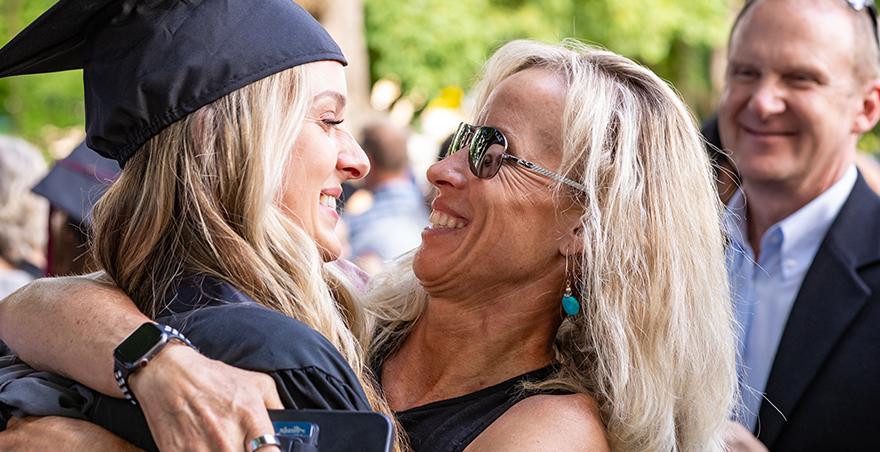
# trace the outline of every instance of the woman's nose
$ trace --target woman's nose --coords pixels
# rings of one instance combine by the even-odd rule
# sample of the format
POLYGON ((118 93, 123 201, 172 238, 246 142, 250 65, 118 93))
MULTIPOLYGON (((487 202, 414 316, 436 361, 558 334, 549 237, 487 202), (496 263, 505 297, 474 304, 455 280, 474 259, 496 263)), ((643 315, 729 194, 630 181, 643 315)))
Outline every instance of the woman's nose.
POLYGON ((467 161, 467 149, 465 148, 436 162, 429 167, 427 171, 427 177, 430 183, 439 189, 443 187, 460 188, 466 184, 470 170, 467 161))
POLYGON ((345 132, 345 137, 341 139, 340 148, 337 161, 337 169, 342 172, 348 175, 347 179, 354 180, 362 178, 369 172, 370 168, 369 160, 364 151, 354 138, 347 132, 345 132))

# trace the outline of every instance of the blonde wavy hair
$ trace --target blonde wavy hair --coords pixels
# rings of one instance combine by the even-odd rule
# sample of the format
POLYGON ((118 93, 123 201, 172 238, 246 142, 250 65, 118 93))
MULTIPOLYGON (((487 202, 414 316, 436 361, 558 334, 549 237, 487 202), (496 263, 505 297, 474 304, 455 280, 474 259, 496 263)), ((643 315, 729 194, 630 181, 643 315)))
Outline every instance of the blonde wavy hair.
MULTIPOLYGON (((503 46, 488 60, 477 91, 476 112, 482 112, 493 89, 511 75, 528 68, 542 68, 562 76, 567 84, 561 173, 584 184, 588 190, 581 198, 584 253, 568 262, 568 273, 583 301, 584 314, 564 319, 557 333, 555 348, 560 371, 537 387, 563 389, 592 395, 598 402, 613 451, 722 451, 723 432, 736 400, 734 324, 726 276, 720 205, 707 155, 691 114, 673 90, 651 71, 617 54, 568 40, 559 45, 516 40, 503 46)), ((412 253, 376 282, 370 306, 380 321, 371 351, 373 359, 398 345, 426 307, 428 297, 412 273, 412 253)))
POLYGON ((374 408, 391 413, 376 392, 370 372, 364 366, 361 340, 367 340, 367 321, 358 295, 336 264, 324 264, 319 248, 281 203, 287 165, 311 100, 307 66, 299 66, 254 82, 205 106, 173 124, 148 141, 127 163, 125 169, 94 209, 94 250, 96 261, 147 316, 156 317, 176 279, 186 273, 204 274, 230 283, 262 305, 299 320, 322 334, 341 352, 360 380, 374 408))

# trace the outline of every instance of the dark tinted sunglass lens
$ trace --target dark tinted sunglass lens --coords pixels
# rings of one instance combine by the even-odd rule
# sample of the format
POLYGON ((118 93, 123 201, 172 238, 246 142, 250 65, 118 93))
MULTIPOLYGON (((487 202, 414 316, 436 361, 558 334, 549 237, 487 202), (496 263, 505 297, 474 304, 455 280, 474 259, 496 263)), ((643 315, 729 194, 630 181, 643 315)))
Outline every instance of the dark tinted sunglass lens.
POLYGON ((498 173, 503 159, 504 146, 498 142, 496 130, 489 128, 480 128, 477 132, 476 136, 473 140, 472 146, 469 152, 469 161, 472 173, 479 178, 492 178, 498 173))
POLYGON ((472 126, 465 123, 461 123, 444 157, 451 155, 469 145, 473 135, 472 126))
POLYGON ((441 155, 441 160, 453 154, 460 148, 460 144, 462 140, 462 136, 463 130, 461 124, 456 131, 441 155))
POLYGON ((503 162, 504 147, 498 143, 494 143, 489 146, 483 156, 479 168, 479 177, 484 178, 493 178, 499 171, 503 162))

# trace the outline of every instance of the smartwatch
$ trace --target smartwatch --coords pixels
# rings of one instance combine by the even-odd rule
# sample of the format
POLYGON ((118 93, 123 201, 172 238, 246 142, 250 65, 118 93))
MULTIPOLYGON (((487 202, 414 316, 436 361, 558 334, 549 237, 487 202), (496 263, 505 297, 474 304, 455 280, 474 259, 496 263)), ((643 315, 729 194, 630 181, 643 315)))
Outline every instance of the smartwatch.
POLYGON ((142 368, 166 346, 170 341, 175 340, 194 348, 191 342, 181 333, 170 326, 148 322, 141 325, 116 347, 114 351, 114 377, 125 398, 137 406, 137 402, 128 385, 128 380, 131 374, 142 368))

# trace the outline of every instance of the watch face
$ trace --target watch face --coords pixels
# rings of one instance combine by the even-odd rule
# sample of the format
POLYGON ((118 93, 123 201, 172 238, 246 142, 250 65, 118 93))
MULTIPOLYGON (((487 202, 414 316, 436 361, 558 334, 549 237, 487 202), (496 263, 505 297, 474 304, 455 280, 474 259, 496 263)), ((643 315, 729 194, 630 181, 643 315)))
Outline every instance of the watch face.
POLYGON ((163 333, 156 324, 146 323, 137 329, 116 348, 115 353, 123 362, 132 363, 140 359, 156 345, 161 340, 163 333))

